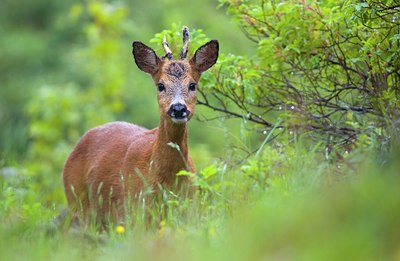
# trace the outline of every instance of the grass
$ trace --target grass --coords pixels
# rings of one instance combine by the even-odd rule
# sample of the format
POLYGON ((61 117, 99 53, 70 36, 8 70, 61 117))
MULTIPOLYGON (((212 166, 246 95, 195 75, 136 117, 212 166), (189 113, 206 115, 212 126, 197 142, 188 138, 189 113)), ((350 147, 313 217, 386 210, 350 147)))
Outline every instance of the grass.
POLYGON ((35 197, 35 187, 29 189, 28 180, 18 181, 7 179, 1 179, 0 217, 3 221, 0 227, 0 260, 170 260, 390 260, 400 260, 400 188, 398 154, 388 155, 385 160, 377 162, 377 157, 363 152, 353 152, 345 159, 331 163, 319 158, 318 153, 299 144, 294 146, 266 146, 259 154, 236 166, 218 162, 202 170, 196 182, 201 189, 191 198, 184 198, 164 190, 163 196, 152 208, 153 222, 147 225, 140 207, 124 227, 114 226, 107 232, 101 232, 91 228, 84 230, 76 229, 62 230, 53 224, 53 219, 64 206, 46 206, 35 197), (24 186, 28 189, 22 192, 17 190, 24 186))

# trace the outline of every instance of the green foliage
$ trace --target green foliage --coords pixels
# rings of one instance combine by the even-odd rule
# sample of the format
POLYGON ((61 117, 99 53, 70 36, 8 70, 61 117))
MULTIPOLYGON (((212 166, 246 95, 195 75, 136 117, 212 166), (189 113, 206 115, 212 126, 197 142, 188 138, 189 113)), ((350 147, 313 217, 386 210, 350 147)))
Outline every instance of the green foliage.
MULTIPOLYGON (((85 44, 68 52, 69 62, 71 67, 79 63, 79 71, 75 72, 82 81, 72 80, 62 85, 42 86, 28 105, 28 113, 32 121, 30 128, 30 136, 34 141, 29 150, 29 168, 30 174, 43 189, 48 201, 63 200, 63 196, 60 192, 59 188, 54 186, 54 181, 52 177, 56 173, 61 173, 61 169, 71 147, 85 131, 92 127, 112 120, 114 116, 123 112, 125 108, 124 97, 125 73, 128 69, 127 64, 118 62, 126 54, 120 53, 123 44, 119 39, 123 33, 123 19, 126 14, 125 8, 118 6, 112 7, 99 2, 90 2, 87 6, 77 5, 71 7, 69 19, 73 24, 83 20, 82 33, 86 39, 85 44), (84 8, 91 20, 82 19, 84 8)), ((58 178, 56 184, 61 185, 58 178)))
POLYGON ((351 181, 347 184, 342 184, 328 188, 324 192, 318 191, 301 195, 296 195, 289 191, 287 198, 280 196, 273 197, 269 194, 252 207, 238 215, 230 225, 230 239, 224 245, 225 249, 231 249, 223 254, 243 259, 281 258, 306 260, 313 259, 387 259, 397 258, 398 252, 394 251, 399 237, 389 232, 394 221, 391 217, 400 215, 398 211, 394 208, 392 200, 396 193, 393 184, 382 184, 393 182, 396 178, 387 173, 385 177, 378 175, 366 175, 351 181), (378 241, 377 237, 384 238, 386 243, 378 241), (237 226, 238 222, 243 225, 237 226))
POLYGON ((388 149, 390 142, 389 136, 398 136, 397 123, 400 93, 398 87, 400 80, 398 28, 398 5, 379 1, 360 2, 356 1, 326 1, 322 3, 314 1, 238 1, 222 0, 220 5, 227 8, 228 12, 244 30, 246 36, 257 45, 257 57, 222 56, 211 77, 205 78, 207 88, 200 103, 228 117, 243 118, 250 122, 255 129, 268 131, 277 125, 276 119, 285 119, 284 123, 279 127, 288 131, 306 133, 311 139, 325 142, 325 150, 341 154, 355 147, 378 147, 382 149, 388 149))
MULTIPOLYGON (((373 155, 362 154, 350 156, 340 164, 320 164, 318 148, 308 148, 300 144, 295 146, 282 144, 279 148, 269 148, 258 154, 260 158, 275 165, 271 168, 250 158, 246 168, 233 170, 226 166, 215 164, 200 171, 199 180, 199 190, 191 197, 185 197, 162 189, 162 200, 154 202, 150 212, 153 218, 150 224, 145 217, 146 207, 136 206, 134 215, 123 226, 112 226, 106 235, 92 229, 64 232, 53 229, 52 225, 37 226, 46 223, 51 223, 49 209, 43 209, 39 203, 24 204, 19 212, 20 221, 14 219, 7 227, 3 223, 0 227, 0 239, 8 241, 8 246, 0 245, 2 258, 63 259, 72 255, 77 258, 110 259, 133 256, 139 259, 151 259, 161 257, 168 259, 181 259, 216 260, 227 259, 250 260, 267 258, 314 259, 341 259, 350 257, 354 259, 394 259, 398 257, 397 245, 400 239, 395 229, 400 215, 397 207, 399 203, 398 176, 398 154, 393 153, 384 166, 373 163, 373 155), (265 173, 267 183, 262 183, 248 176, 265 173), (15 251, 17 246, 23 248, 23 252, 15 251)), ((0 213, 4 213, 5 207, 12 199, 10 190, 3 190, 0 213), (4 204, 4 196, 9 200, 4 204)))
POLYGON ((7 165, 23 158, 28 142, 27 127, 29 120, 25 112, 25 105, 31 96, 35 94, 36 87, 45 82, 64 77, 60 73, 63 69, 63 56, 59 55, 69 45, 68 38, 76 33, 75 28, 67 26, 59 27, 62 17, 55 15, 68 5, 64 2, 60 3, 47 0, 34 0, 27 3, 20 1, 11 1, 5 0, 0 3, 0 29, 3 33, 0 42, 0 76, 1 80, 0 97, 0 149, 0 160, 7 160, 7 165))

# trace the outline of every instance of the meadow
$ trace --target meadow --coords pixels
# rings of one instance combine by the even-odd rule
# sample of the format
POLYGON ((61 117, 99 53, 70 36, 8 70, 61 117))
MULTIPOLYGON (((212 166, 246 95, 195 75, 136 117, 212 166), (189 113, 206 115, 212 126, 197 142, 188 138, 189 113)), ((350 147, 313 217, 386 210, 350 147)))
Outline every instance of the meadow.
POLYGON ((399 122, 400 94, 400 19, 397 1, 231 1, 227 0, 184 3, 175 0, 144 3, 132 1, 65 1, 34 0, 27 3, 8 1, 0 2, 0 30, 7 33, 1 38, 0 71, 0 260, 258 260, 400 260, 400 126, 399 122), (161 41, 165 34, 175 54, 181 47, 181 30, 183 25, 189 26, 191 34, 189 56, 209 39, 219 39, 220 56, 216 65, 200 81, 196 116, 189 124, 189 147, 197 168, 197 174, 184 171, 177 174, 190 176, 197 191, 191 197, 164 189, 150 204, 150 211, 140 203, 122 224, 110 224, 104 232, 93 226, 83 227, 65 224, 61 214, 67 207, 60 175, 66 157, 86 130, 109 121, 124 120, 153 129, 158 123, 156 90, 150 78, 136 69, 131 52, 131 41, 140 40, 162 54, 161 41))
POLYGON ((400 215, 399 204, 398 154, 394 154, 383 164, 378 162, 374 156, 361 153, 355 156, 351 156, 339 165, 322 163, 314 153, 297 143, 294 149, 269 149, 260 156, 270 162, 270 171, 263 173, 269 177, 250 177, 260 171, 254 163, 244 164, 243 168, 254 168, 248 175, 221 164, 201 171, 198 180, 200 190, 190 199, 164 191, 162 199, 152 205, 153 222, 147 223, 143 208, 138 207, 135 213, 124 226, 113 226, 106 232, 100 232, 95 228, 64 228, 53 219, 59 214, 57 207, 45 207, 32 195, 21 202, 20 188, 9 181, 3 183, 1 242, 1 260, 67 260, 72 258, 90 260, 116 260, 120 259, 141 260, 261 260, 269 259, 296 260, 396 260, 400 257, 398 227, 400 215))

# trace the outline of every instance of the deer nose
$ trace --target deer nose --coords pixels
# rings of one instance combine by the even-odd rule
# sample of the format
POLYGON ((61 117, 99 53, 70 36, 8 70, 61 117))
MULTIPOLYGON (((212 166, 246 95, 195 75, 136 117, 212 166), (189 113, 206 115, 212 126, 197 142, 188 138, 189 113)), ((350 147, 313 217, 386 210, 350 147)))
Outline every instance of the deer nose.
POLYGON ((179 119, 183 119, 187 117, 189 115, 189 111, 187 110, 187 106, 183 104, 179 103, 171 105, 170 109, 169 109, 168 113, 171 118, 179 119))

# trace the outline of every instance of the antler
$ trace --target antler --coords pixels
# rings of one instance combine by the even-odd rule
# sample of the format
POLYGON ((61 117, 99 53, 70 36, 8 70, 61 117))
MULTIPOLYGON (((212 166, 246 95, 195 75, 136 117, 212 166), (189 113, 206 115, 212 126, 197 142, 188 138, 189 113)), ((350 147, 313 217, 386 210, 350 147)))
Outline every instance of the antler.
POLYGON ((180 54, 180 59, 182 60, 186 58, 187 56, 188 50, 189 38, 189 31, 188 27, 184 26, 183 29, 183 47, 180 54))
POLYGON ((172 51, 170 49, 168 44, 166 40, 166 36, 164 34, 163 42, 162 44, 164 49, 166 53, 165 57, 169 59, 167 60, 171 60, 175 59, 173 57, 172 51))
MULTIPOLYGON (((182 60, 186 58, 187 57, 189 40, 190 39, 188 26, 187 28, 185 25, 183 28, 183 47, 180 53, 180 59, 182 60)), ((169 45, 167 42, 166 37, 164 34, 163 42, 162 44, 166 54, 165 54, 164 58, 166 58, 169 60, 174 60, 172 52, 169 47, 169 45)))

